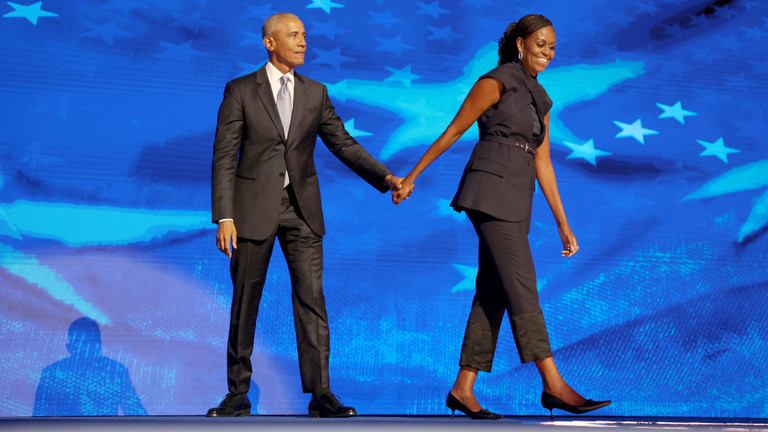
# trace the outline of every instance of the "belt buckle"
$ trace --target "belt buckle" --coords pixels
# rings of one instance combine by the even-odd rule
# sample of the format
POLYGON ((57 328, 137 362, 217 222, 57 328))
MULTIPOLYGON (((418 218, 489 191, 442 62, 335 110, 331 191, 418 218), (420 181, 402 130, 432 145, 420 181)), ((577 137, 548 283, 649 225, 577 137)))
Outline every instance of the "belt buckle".
POLYGON ((526 152, 533 153, 533 148, 529 146, 527 142, 526 141, 524 149, 526 152))

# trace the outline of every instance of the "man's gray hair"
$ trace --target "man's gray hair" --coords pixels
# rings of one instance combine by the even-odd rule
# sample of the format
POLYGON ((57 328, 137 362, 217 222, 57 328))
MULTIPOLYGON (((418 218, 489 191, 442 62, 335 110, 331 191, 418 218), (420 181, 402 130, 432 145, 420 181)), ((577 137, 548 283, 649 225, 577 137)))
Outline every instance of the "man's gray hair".
POLYGON ((299 19, 295 14, 285 12, 283 13, 277 13, 272 15, 266 19, 262 27, 262 37, 272 36, 280 20, 284 18, 290 18, 288 17, 299 19))

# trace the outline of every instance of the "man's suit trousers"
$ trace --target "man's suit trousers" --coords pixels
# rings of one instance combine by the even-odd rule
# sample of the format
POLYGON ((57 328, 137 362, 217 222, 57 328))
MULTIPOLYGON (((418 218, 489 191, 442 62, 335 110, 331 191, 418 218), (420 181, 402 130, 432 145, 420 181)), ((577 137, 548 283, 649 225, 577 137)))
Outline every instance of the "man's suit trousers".
POLYGON ((473 224, 479 238, 479 262, 475 294, 465 333, 461 354, 460 365, 491 372, 499 332, 505 309, 508 314, 521 363, 552 357, 546 326, 539 303, 535 270, 524 223, 500 220, 479 211, 467 210, 467 214, 473 224))
POLYGON ((253 348, 256 319, 275 239, 278 239, 287 263, 291 280, 293 309, 302 387, 305 394, 329 389, 328 365, 330 350, 328 322, 322 284, 323 256, 322 236, 316 235, 305 222, 299 210, 290 184, 283 192, 281 207, 274 233, 264 240, 256 241, 238 237, 237 248, 233 254, 230 271, 233 283, 233 296, 228 343, 227 364, 228 385, 230 393, 247 393, 253 368, 250 359, 253 348))

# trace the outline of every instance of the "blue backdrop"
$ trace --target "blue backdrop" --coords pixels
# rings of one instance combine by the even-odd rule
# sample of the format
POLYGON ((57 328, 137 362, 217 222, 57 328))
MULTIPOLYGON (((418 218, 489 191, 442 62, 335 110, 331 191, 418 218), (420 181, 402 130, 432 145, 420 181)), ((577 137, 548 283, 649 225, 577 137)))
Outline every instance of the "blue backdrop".
MULTIPOLYGON (((309 33, 307 62, 299 72, 326 83, 339 114, 359 141, 396 173, 404 175, 450 120, 476 78, 496 65, 495 43, 509 22, 527 13, 544 13, 556 24, 558 55, 539 79, 555 102, 551 117, 552 156, 569 220, 582 248, 576 256, 562 260, 555 223, 541 194, 536 193, 531 238, 543 307, 558 365, 569 383, 589 397, 615 400, 601 415, 768 417, 768 374, 766 370, 768 279, 768 152, 764 140, 768 115, 768 5, 760 0, 544 1, 402 1, 300 0, 225 2, 210 0, 19 0, 0 4, 0 410, 0 416, 30 415, 49 412, 54 401, 84 395, 87 402, 67 409, 86 415, 131 399, 124 412, 158 414, 202 414, 225 394, 225 348, 231 292, 227 258, 216 250, 210 215, 210 168, 216 113, 226 81, 257 69, 266 59, 260 36, 261 22, 273 12, 290 11, 300 15, 309 33), (66 331, 84 315, 99 324, 103 359, 78 362, 66 331)), ((476 270, 476 238, 466 218, 447 207, 477 134, 475 127, 421 176, 411 199, 398 207, 355 176, 321 145, 316 152, 327 222, 325 284, 332 338, 331 389, 364 414, 448 414, 443 401, 454 378, 476 270)), ((300 389, 286 266, 276 248, 258 322, 253 390, 254 413, 305 413, 308 399, 300 389)), ((508 325, 504 324, 493 374, 481 374, 476 395, 487 408, 506 414, 546 414, 538 404, 539 379, 533 365, 520 365, 508 325)))

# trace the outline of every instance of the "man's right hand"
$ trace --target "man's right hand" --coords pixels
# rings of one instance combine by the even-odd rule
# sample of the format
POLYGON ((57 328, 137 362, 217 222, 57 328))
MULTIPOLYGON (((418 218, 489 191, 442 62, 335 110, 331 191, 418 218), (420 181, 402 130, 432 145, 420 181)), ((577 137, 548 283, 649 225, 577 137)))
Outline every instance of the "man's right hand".
POLYGON ((233 221, 227 220, 229 221, 223 221, 219 223, 216 239, 218 249, 231 258, 232 256, 232 250, 237 249, 237 232, 233 221), (230 250, 230 242, 232 248, 230 250))

